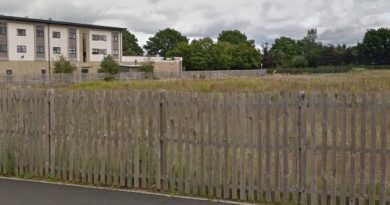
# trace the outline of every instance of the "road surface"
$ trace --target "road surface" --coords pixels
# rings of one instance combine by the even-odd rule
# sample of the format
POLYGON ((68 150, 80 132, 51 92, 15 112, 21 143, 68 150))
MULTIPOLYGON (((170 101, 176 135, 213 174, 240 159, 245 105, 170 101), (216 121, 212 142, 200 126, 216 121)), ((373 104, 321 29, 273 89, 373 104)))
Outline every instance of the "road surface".
POLYGON ((61 185, 40 183, 36 182, 29 182, 4 179, 0 179, 0 204, 3 205, 66 205, 165 205, 218 205, 229 204, 227 203, 206 201, 204 200, 196 200, 170 197, 139 193, 107 190, 61 185))

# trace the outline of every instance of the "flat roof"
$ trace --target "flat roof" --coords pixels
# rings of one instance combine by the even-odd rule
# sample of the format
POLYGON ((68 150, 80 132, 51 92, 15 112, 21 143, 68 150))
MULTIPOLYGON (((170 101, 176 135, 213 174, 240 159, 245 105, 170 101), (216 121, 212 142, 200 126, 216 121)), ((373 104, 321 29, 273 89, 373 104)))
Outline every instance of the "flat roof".
POLYGON ((61 21, 52 20, 38 19, 31 18, 25 17, 20 17, 10 16, 0 15, 0 20, 7 20, 16 21, 27 22, 45 24, 61 25, 65 26, 82 27, 88 28, 103 29, 112 30, 116 30, 120 31, 125 30, 125 28, 117 27, 104 26, 89 24, 77 23, 61 21))

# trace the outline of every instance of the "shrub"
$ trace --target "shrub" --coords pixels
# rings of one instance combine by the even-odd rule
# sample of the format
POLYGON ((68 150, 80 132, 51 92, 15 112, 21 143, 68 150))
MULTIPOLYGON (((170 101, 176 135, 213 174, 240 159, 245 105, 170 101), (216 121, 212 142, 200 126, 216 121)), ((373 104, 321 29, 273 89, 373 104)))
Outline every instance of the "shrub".
POLYGON ((70 62, 63 56, 60 56, 58 60, 54 62, 54 68, 53 72, 56 73, 66 73, 70 74, 74 72, 76 70, 76 66, 74 65, 70 62))
POLYGON ((100 73, 104 73, 115 74, 119 73, 119 63, 114 60, 112 55, 108 55, 104 57, 100 64, 100 68, 101 67, 98 71, 100 73))
POLYGON ((139 70, 140 72, 151 73, 155 72, 154 71, 154 63, 152 62, 148 62, 144 64, 139 68, 139 70))

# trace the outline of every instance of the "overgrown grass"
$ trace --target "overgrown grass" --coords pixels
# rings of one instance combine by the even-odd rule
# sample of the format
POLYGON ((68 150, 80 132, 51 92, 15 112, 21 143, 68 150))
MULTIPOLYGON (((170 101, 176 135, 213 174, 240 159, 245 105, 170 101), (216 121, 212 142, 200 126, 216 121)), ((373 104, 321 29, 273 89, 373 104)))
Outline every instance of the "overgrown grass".
POLYGON ((269 75, 263 77, 255 78, 248 77, 244 78, 232 78, 216 80, 146 80, 124 81, 105 82, 101 81, 97 81, 75 84, 66 88, 85 90, 100 90, 123 89, 152 90, 159 90, 161 89, 179 91, 212 92, 253 92, 296 91, 300 90, 313 91, 322 91, 339 92, 343 91, 356 92, 382 92, 390 90, 390 71, 386 70, 379 71, 368 70, 370 71, 354 71, 342 74, 323 74, 301 75, 287 75, 283 74, 269 75))

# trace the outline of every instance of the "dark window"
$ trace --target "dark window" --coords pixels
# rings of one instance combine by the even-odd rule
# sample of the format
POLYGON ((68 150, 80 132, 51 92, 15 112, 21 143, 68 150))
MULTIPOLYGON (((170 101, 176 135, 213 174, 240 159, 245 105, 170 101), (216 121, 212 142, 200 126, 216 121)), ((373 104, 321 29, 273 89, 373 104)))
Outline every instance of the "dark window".
POLYGON ((53 47, 53 54, 61 54, 61 47, 53 47))
POLYGON ((76 33, 69 33, 69 39, 76 39, 76 33))
POLYGON ((6 27, 0 27, 0 35, 6 35, 7 33, 7 31, 6 27))
POLYGON ((7 52, 7 45, 0 45, 0 52, 7 52))
POLYGON ((17 48, 17 52, 20 53, 26 53, 26 46, 24 46, 18 45, 17 48))
POLYGON ((39 53, 44 53, 44 46, 37 46, 36 48, 36 52, 39 53))
POLYGON ((92 49, 92 54, 97 55, 101 54, 106 55, 107 54, 107 50, 105 49, 92 49))
POLYGON ((41 74, 44 74, 42 75, 46 74, 46 70, 44 69, 42 69, 41 72, 41 74))
POLYGON ((84 74, 88 74, 89 72, 89 70, 87 69, 81 69, 81 73, 84 74))
POLYGON ((119 41, 119 37, 117 36, 113 36, 113 42, 118 42, 119 41))
POLYGON ((58 32, 54 31, 53 34, 53 38, 60 38, 61 36, 60 32, 58 32))
POLYGON ((36 37, 44 38, 42 37, 44 37, 44 31, 42 30, 36 30, 36 37))
POLYGON ((26 36, 26 29, 17 29, 17 36, 26 36))
POLYGON ((107 40, 105 35, 94 35, 96 34, 92 35, 92 40, 95 41, 106 41, 107 40))
POLYGON ((6 75, 12 75, 12 70, 6 70, 6 75))
POLYGON ((77 52, 76 48, 69 48, 69 54, 77 54, 77 52))

